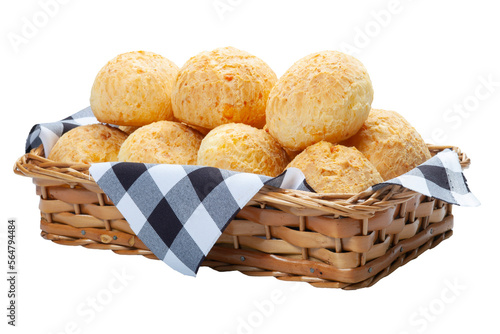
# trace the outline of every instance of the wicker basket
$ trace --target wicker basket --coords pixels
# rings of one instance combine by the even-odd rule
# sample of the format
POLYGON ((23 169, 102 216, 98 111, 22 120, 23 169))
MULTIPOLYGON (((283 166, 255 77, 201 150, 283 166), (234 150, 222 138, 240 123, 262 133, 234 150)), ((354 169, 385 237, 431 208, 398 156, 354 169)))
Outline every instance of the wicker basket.
MULTIPOLYGON (((245 274, 255 276, 274 276, 281 280, 307 282, 316 287, 355 289, 371 286, 395 270, 452 235, 453 220, 452 205, 395 185, 375 191, 366 191, 355 195, 337 194, 319 194, 267 187, 262 188, 228 226, 208 255, 202 265, 221 271, 237 270, 245 274)), ((122 215, 89 174, 89 165, 83 164, 78 165, 54 162, 43 157, 43 147, 39 147, 19 158, 14 167, 14 173, 32 178, 40 199, 42 237, 62 245, 78 245, 95 249, 109 249, 119 254, 144 256, 153 259, 157 258, 134 233, 122 215)), ((471 161, 457 147, 428 145, 433 155, 448 147, 458 153, 462 168, 468 167, 471 161)))

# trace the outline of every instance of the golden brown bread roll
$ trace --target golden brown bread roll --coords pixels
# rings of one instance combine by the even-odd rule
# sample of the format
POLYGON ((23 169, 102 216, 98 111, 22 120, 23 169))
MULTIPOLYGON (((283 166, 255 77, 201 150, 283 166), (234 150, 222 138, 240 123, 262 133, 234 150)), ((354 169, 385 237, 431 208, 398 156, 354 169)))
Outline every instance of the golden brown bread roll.
POLYGON ((137 51, 121 54, 111 60, 100 70, 95 79, 91 92, 90 103, 92 111, 98 120, 105 123, 130 126, 140 126, 161 120, 173 120, 171 101, 171 90, 179 69, 173 62, 155 53, 142 51, 137 51))
POLYGON ((197 154, 203 136, 195 130, 183 124, 170 121, 159 121, 141 127, 132 133, 123 144, 120 150, 118 157, 118 161, 129 162, 158 163, 172 164, 191 165, 196 164, 197 154))
POLYGON ((264 61, 244 51, 231 47, 225 47, 206 52, 202 52, 191 58, 181 68, 172 92, 172 102, 174 115, 180 121, 203 128, 212 129, 220 125, 230 123, 244 123, 261 129, 265 123, 265 112, 268 95, 277 79, 276 75, 264 61))
POLYGON ((373 165, 356 148, 333 144, 325 141, 320 142, 310 146, 300 153, 295 158, 286 168, 293 167, 300 169, 304 174, 309 185, 316 191, 320 193, 357 193, 364 190, 373 185, 384 181, 373 165))
POLYGON ((120 147, 127 137, 127 134, 116 128, 102 124, 93 124, 76 127, 70 130, 60 137, 52 149, 49 154, 48 159, 59 162, 88 163, 86 164, 102 162, 116 161, 120 147))
POLYGON ((197 164, 207 166, 236 171, 266 175, 271 176, 277 176, 283 171, 288 162, 286 154, 276 140, 263 130, 239 123, 230 123, 218 127, 209 132, 203 140, 199 150, 197 164))
POLYGON ((425 142, 417 131, 413 128, 409 122, 396 112, 377 109, 372 109, 368 118, 358 133, 343 143, 345 145, 354 146, 366 156, 370 160, 380 173, 384 180, 388 180, 403 174, 414 168, 432 157, 425 142))
POLYGON ((355 134, 359 129, 368 116, 373 98, 373 90, 370 78, 363 64, 354 57, 335 51, 323 51, 306 56, 292 65, 278 81, 270 93, 266 111, 267 126, 271 135, 279 141, 282 146, 294 151, 301 150, 322 140, 337 143, 355 134))

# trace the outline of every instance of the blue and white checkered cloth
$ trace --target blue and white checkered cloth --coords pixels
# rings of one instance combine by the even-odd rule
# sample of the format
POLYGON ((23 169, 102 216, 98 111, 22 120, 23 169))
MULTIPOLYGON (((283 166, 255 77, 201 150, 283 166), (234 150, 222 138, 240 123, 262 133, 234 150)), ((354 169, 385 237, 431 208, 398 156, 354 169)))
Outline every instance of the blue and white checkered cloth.
MULTIPOLYGON (((313 191, 308 185, 302 172, 294 168, 288 169, 278 177, 272 178, 267 176, 229 171, 211 167, 119 162, 93 163, 90 168, 90 173, 99 186, 109 197, 128 222, 135 233, 154 254, 174 269, 184 274, 195 276, 202 262, 226 227, 236 215, 265 184, 280 188, 313 191)), ((445 150, 406 174, 371 187, 376 190, 391 184, 396 184, 449 203, 465 206, 476 206, 480 203, 469 190, 456 153, 450 150, 445 150)), ((30 132, 26 144, 26 152, 43 144, 46 156, 61 135, 71 129, 80 125, 98 123, 90 108, 87 108, 61 121, 35 125, 30 132)))

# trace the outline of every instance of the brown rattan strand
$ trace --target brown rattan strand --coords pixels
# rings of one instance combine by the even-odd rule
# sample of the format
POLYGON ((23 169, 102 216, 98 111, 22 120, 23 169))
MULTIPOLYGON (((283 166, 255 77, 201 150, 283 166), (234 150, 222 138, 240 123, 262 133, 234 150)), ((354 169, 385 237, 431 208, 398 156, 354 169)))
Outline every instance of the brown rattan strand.
MULTIPOLYGON (((357 194, 321 194, 272 188, 266 186, 242 209, 220 237, 202 265, 221 271, 237 270, 247 275, 258 276, 273 276, 281 280, 306 282, 316 287, 355 289, 371 286, 404 264, 451 236, 453 223, 452 205, 408 190, 399 186, 389 186, 377 191, 368 191, 357 194)), ((63 245, 76 245, 94 249, 107 249, 123 255, 140 255, 153 259, 157 258, 134 233, 122 215, 89 175, 87 165, 76 165, 56 163, 43 157, 43 149, 40 147, 18 159, 14 168, 17 174, 31 177, 36 186, 36 193, 40 196, 41 230, 44 238, 63 245)), ((469 167, 470 161, 458 148, 450 147, 458 153, 463 168, 469 167)), ((429 147, 433 154, 448 147, 429 147)))
MULTIPOLYGON (((415 192, 409 190, 396 185, 392 185, 376 191, 367 191, 356 194, 320 194, 294 190, 279 189, 268 186, 263 187, 253 198, 254 202, 268 205, 304 216, 323 215, 346 216, 360 219, 372 217, 375 212, 382 211, 397 204, 403 203, 414 196, 415 192)), ((72 165, 72 164, 55 162, 43 157, 43 147, 41 146, 20 157, 14 167, 14 172, 21 175, 53 182, 58 181, 71 186, 75 186, 79 184, 84 187, 93 187, 99 189, 89 173, 89 165, 83 164, 72 165)), ((470 165, 470 159, 456 147, 450 146, 435 146, 429 145, 429 149, 434 153, 447 148, 453 149, 459 156, 461 165, 466 168, 470 165)))
MULTIPOLYGON (((236 249, 215 245, 202 265, 220 271, 232 271, 237 270, 245 274, 255 276, 274 276, 282 280, 307 282, 316 287, 355 289, 371 286, 401 266, 416 258, 425 251, 436 246, 442 241, 452 236, 453 217, 449 216, 444 220, 428 227, 412 237, 400 242, 382 256, 364 265, 349 271, 338 269, 330 265, 315 261, 290 258, 288 257, 242 249, 236 249)), ((82 238, 63 236, 64 232, 58 229, 66 229, 61 224, 47 223, 42 220, 42 237, 62 245, 79 246, 94 249, 107 249, 123 255, 142 255, 152 259, 158 259, 147 248, 141 249, 131 246, 123 246, 115 244, 103 243, 94 235, 87 238, 82 238), (57 233, 48 233, 49 230, 57 233)), ((81 231, 74 231, 75 236, 81 231)))
MULTIPOLYGON (((71 181, 83 183, 92 183, 94 182, 90 175, 88 170, 91 165, 85 164, 76 164, 57 162, 44 158, 44 151, 42 145, 19 158, 14 167, 14 172, 18 174, 33 177, 45 177, 51 179, 57 179, 65 181, 71 181)), ((454 151, 458 154, 462 168, 468 168, 470 164, 470 159, 458 147, 452 146, 438 146, 429 144, 428 147, 432 155, 445 149, 450 149, 454 151)), ((343 198, 347 199, 353 196, 342 194, 344 195, 334 194, 335 198, 343 198)), ((322 198, 329 198, 331 194, 316 194, 315 196, 322 198)))

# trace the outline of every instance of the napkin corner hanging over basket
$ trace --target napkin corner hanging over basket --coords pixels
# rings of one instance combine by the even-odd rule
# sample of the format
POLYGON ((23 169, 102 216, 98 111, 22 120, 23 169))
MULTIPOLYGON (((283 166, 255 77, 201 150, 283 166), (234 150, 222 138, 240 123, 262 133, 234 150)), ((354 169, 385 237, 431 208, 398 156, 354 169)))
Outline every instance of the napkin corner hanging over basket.
POLYGON ((162 165, 130 163, 70 164, 45 159, 44 146, 50 147, 62 133, 75 126, 96 122, 87 109, 60 122, 38 125, 32 129, 27 142, 27 152, 15 164, 14 173, 32 178, 40 197, 41 229, 44 238, 63 245, 78 245, 95 249, 109 249, 119 254, 138 255, 162 260, 184 274, 195 275, 200 265, 223 271, 237 270, 251 276, 273 276, 284 281, 303 281, 317 287, 356 289, 371 286, 395 270, 452 235, 453 222, 452 205, 474 206, 480 204, 469 190, 461 170, 470 165, 470 159, 456 147, 428 145, 433 158, 408 173, 354 195, 338 194, 319 194, 310 191, 300 171, 287 172, 275 178, 198 166, 162 165))

